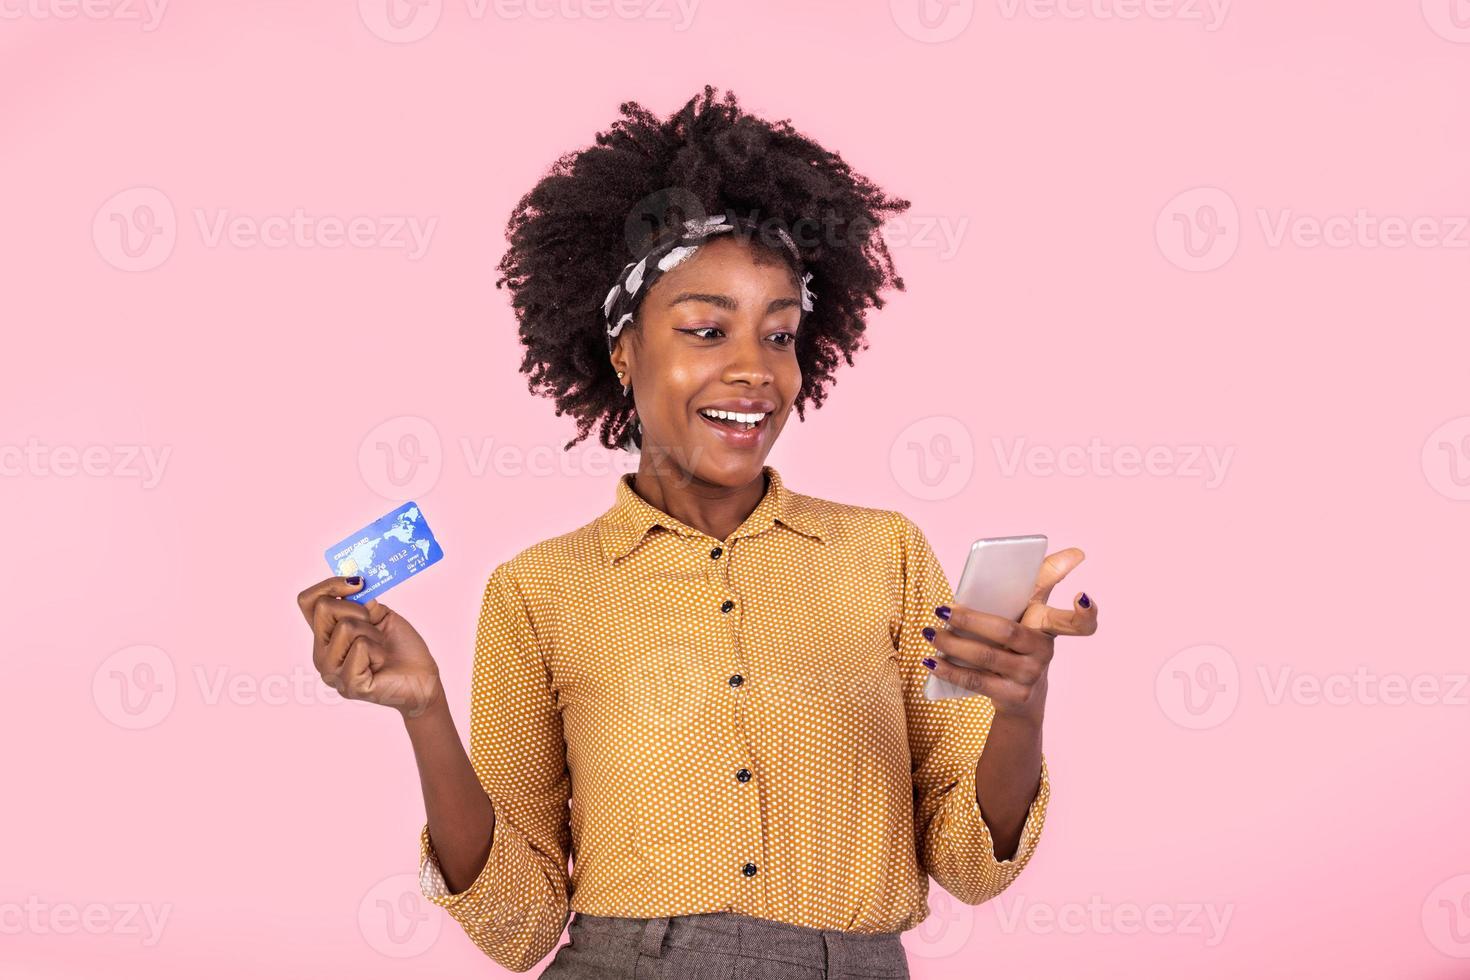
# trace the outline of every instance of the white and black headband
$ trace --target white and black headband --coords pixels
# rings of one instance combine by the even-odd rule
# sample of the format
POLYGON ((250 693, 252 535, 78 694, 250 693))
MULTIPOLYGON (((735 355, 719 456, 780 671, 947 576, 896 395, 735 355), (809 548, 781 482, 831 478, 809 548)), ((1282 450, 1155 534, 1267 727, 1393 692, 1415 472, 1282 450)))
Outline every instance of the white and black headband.
MULTIPOLYGON (((740 230, 748 234, 757 230, 756 224, 749 218, 729 218, 725 213, 700 219, 694 219, 684 222, 683 231, 676 236, 664 238, 641 257, 625 266, 605 299, 603 306, 609 350, 624 326, 633 319, 638 297, 646 292, 660 276, 691 257, 705 240, 716 235, 740 230)), ((805 272, 799 251, 787 231, 778 225, 774 231, 792 257, 801 294, 802 317, 813 309, 814 294, 808 286, 813 274, 805 272)))

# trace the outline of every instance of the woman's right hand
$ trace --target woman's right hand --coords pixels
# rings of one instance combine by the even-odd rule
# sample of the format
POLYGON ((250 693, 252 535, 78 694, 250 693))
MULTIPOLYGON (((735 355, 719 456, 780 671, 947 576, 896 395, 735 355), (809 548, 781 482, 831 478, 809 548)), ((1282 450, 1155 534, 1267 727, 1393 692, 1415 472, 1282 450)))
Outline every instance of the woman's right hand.
POLYGON ((360 575, 354 585, 345 577, 330 577, 299 593, 298 604, 313 633, 313 662, 323 681, 347 698, 392 706, 407 718, 418 716, 442 696, 438 668, 421 636, 405 618, 373 599, 361 604, 342 597, 358 592, 363 586, 360 575))

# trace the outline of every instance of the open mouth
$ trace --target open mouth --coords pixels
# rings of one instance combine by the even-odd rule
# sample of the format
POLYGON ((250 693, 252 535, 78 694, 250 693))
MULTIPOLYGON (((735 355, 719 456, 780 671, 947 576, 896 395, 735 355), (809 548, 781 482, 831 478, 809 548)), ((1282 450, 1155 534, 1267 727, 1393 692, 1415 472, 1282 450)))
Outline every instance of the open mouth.
POLYGON ((698 412, 706 421, 716 426, 738 432, 750 431, 758 428, 764 424, 771 414, 767 412, 759 412, 747 413, 708 409, 702 409, 698 412))

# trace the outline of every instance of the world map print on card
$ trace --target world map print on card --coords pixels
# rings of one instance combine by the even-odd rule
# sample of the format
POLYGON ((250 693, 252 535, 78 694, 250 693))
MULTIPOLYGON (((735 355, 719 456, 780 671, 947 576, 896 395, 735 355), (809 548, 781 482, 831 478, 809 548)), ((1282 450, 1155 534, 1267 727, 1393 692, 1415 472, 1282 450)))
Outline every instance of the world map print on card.
POLYGON ((365 583, 361 590, 344 598, 362 603, 439 561, 443 553, 417 503, 409 501, 325 551, 325 558, 334 575, 345 576, 363 575, 365 583))

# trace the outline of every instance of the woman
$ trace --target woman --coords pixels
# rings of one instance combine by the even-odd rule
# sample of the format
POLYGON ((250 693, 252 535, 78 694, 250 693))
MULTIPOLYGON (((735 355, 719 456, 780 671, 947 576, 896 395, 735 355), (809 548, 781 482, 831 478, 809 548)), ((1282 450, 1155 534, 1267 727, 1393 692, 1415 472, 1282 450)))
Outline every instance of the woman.
POLYGON ((1011 883, 1034 852, 1050 793, 1040 732, 1054 636, 1094 632, 1098 607, 1080 592, 1069 611, 1046 606, 1051 588, 1083 558, 1076 548, 1050 555, 1020 624, 958 606, 925 535, 901 513, 799 495, 765 461, 793 409, 820 403, 839 356, 850 364, 881 287, 903 287, 877 229, 905 207, 788 125, 753 117, 709 86, 666 121, 631 103, 595 146, 562 158, 516 207, 501 270, 512 291, 532 387, 578 419, 578 442, 596 425, 604 446, 639 450, 638 471, 617 478, 610 510, 580 528, 531 546, 493 569, 483 596, 474 663, 470 753, 461 746, 433 658, 412 625, 380 602, 348 602, 358 578, 330 578, 300 594, 321 677, 345 696, 394 706, 402 713, 419 766, 428 819, 420 837, 422 887, 490 957, 512 971, 528 971, 555 947, 570 917, 570 942, 559 949, 545 977, 908 977, 900 933, 925 919, 928 875, 963 903, 981 904, 1011 883), (983 696, 930 700, 923 693, 929 672, 983 696))

